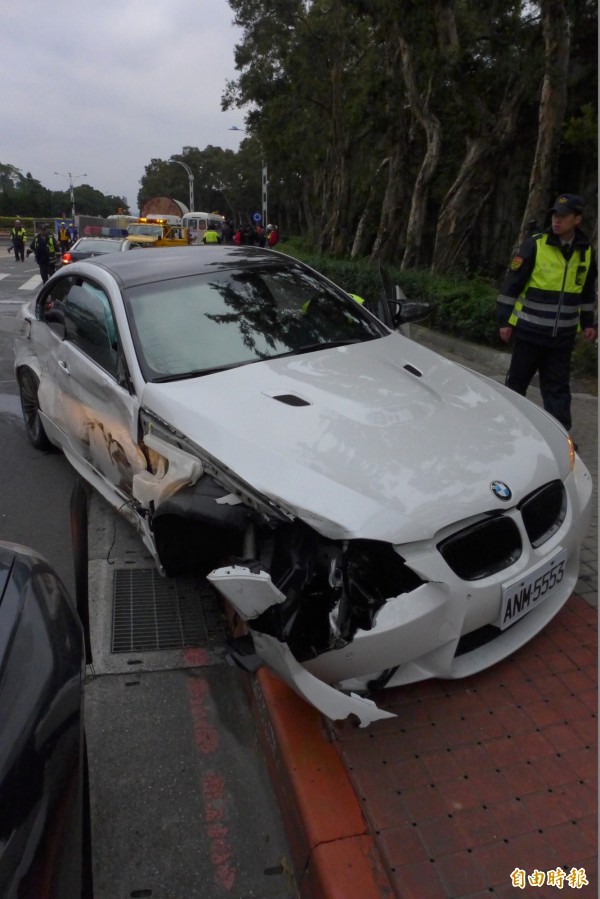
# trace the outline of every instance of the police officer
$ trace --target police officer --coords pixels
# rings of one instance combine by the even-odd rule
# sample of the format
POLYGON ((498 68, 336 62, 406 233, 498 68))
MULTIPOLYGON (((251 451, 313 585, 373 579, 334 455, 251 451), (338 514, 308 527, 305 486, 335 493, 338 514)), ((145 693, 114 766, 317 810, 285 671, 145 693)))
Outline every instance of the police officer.
POLYGON ((24 261, 24 247, 26 236, 26 232, 21 223, 20 219, 16 219, 13 228, 11 229, 10 236, 15 258, 15 262, 24 261))
POLYGON ((215 228, 211 226, 206 231, 202 240, 203 244, 221 244, 221 235, 215 228))
POLYGON ((60 246, 61 253, 65 254, 71 245, 71 234, 64 221, 62 221, 58 233, 58 238, 60 246))
POLYGON ((26 253, 27 257, 33 252, 40 271, 43 284, 47 281, 50 275, 54 274, 56 265, 57 244, 53 235, 49 233, 46 225, 42 224, 38 226, 38 232, 31 243, 26 253))
POLYGON ((499 335, 504 342, 512 341, 512 357, 506 380, 507 386, 524 396, 534 375, 538 371, 544 408, 562 423, 569 432, 571 428, 570 364, 576 333, 580 330, 587 341, 595 340, 597 333, 594 320, 596 265, 589 240, 579 228, 582 219, 584 200, 578 195, 562 193, 552 208, 551 228, 527 238, 514 256, 497 300, 499 335))

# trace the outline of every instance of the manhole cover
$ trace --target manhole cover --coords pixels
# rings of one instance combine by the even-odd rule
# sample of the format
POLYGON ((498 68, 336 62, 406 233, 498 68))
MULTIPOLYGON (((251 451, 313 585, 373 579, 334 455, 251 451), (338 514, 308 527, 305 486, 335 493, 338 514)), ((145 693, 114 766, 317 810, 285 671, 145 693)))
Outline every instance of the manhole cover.
POLYGON ((205 647, 223 643, 225 636, 224 625, 216 596, 206 581, 198 579, 175 578, 171 579, 162 578, 155 569, 117 569, 114 573, 112 653, 148 651, 189 647, 205 647))

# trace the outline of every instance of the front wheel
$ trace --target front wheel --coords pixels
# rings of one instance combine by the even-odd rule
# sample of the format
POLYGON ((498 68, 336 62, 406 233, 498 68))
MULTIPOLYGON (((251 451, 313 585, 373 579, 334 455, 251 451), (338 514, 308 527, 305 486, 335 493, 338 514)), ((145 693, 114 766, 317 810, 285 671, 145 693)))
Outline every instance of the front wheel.
POLYGON ((52 445, 47 436, 41 420, 38 396, 39 380, 31 369, 25 368, 18 373, 18 383, 23 417, 27 434, 34 447, 41 450, 49 450, 52 445))

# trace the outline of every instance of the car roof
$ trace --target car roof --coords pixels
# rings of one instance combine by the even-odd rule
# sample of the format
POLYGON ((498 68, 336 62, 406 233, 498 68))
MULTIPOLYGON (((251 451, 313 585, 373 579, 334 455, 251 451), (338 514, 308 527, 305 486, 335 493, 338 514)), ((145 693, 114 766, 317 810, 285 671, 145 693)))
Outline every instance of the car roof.
MULTIPOLYGON (((190 246, 186 247, 164 247, 144 249, 143 253, 108 254, 78 263, 79 271, 84 272, 84 266, 101 268, 111 274, 125 287, 199 274, 205 274, 213 271, 241 267, 245 268, 260 265, 297 261, 277 252, 256 247, 218 246, 190 246)), ((70 271, 76 271, 71 266, 70 271)))
POLYGON ((79 243, 83 241, 88 241, 92 242, 99 241, 105 242, 107 241, 118 242, 122 242, 127 239, 124 237, 109 236, 93 235, 95 236, 87 235, 79 237, 76 243, 79 243))

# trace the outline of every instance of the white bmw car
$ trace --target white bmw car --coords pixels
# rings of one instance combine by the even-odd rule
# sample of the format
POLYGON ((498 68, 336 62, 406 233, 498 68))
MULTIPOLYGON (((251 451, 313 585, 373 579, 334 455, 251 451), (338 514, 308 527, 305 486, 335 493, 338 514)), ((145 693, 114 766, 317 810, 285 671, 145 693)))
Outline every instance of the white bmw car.
POLYGON ((36 447, 59 446, 77 471, 137 527, 163 574, 202 571, 247 624, 256 655, 305 698, 334 720, 355 714, 363 725, 387 715, 368 696, 378 689, 433 677, 457 678, 476 673, 511 654, 543 628, 569 598, 578 577, 580 543, 589 525, 591 477, 561 425, 538 407, 500 385, 452 363, 398 333, 317 272, 281 253, 245 247, 191 247, 109 255, 69 265, 46 283, 15 325, 16 372, 28 434, 36 447))

